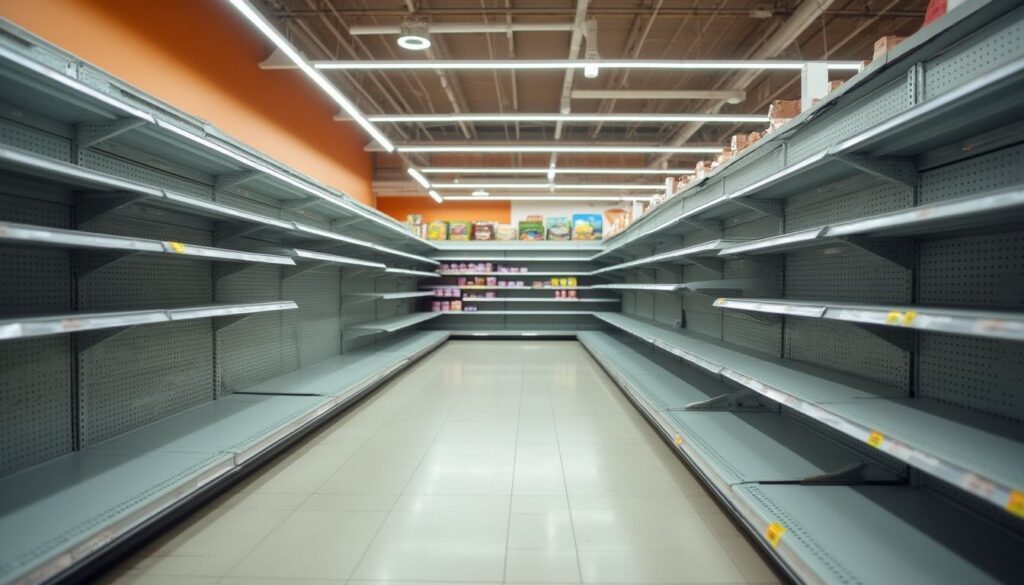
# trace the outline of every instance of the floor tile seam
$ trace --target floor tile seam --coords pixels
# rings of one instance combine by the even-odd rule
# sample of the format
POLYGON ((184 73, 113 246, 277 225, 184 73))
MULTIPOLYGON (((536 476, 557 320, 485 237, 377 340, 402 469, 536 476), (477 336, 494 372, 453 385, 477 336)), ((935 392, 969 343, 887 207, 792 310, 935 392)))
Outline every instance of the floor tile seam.
MULTIPOLYGON (((552 424, 556 445, 558 449, 559 459, 559 463, 562 470, 563 488, 565 492, 565 496, 566 508, 569 514, 569 525, 573 540, 573 549, 576 557, 576 561, 578 576, 581 582, 583 581, 583 572, 575 524, 572 513, 572 509, 566 477, 565 466, 562 456, 561 443, 558 431, 558 424, 552 424)), ((549 404, 551 400, 551 392, 550 381, 546 385, 548 393, 549 404)))
MULTIPOLYGON (((453 402, 443 420, 433 435, 427 449, 420 458, 412 472, 398 493, 398 495, 386 513, 383 520, 380 523, 367 543, 359 557, 353 565, 352 572, 346 578, 346 582, 352 580, 352 577, 359 568, 365 559, 367 554, 380 534, 383 528, 394 513, 397 505, 399 501, 420 468, 430 449, 435 443, 437 437, 440 433, 455 407, 458 403, 466 394, 466 390, 464 389, 459 395, 459 399, 453 402)), ((432 359, 445 356, 441 356, 433 355, 426 359, 432 359)))
POLYGON ((508 555, 511 532, 511 528, 512 508, 515 495, 515 480, 517 459, 518 455, 519 423, 521 416, 526 379, 525 372, 525 366, 520 366, 519 375, 519 398, 516 415, 515 424, 513 448, 513 461, 508 512, 507 517, 506 535, 504 551, 503 566, 502 583, 507 583, 509 554, 508 555))

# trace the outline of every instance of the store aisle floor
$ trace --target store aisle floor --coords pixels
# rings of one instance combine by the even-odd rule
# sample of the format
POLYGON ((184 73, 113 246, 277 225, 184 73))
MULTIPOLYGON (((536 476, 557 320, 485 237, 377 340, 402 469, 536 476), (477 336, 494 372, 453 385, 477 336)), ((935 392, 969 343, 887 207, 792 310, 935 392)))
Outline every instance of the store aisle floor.
POLYGON ((577 342, 453 341, 442 347, 348 413, 318 431, 115 569, 105 582, 119 583, 195 585, 442 583, 775 583, 773 574, 584 349, 577 342))

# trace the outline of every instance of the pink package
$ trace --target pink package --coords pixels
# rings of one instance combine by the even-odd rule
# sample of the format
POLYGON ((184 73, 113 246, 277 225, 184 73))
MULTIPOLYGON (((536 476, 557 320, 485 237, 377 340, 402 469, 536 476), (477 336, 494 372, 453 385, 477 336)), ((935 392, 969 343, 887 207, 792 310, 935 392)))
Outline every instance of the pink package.
POLYGON ((439 312, 441 309, 441 302, 439 301, 433 301, 431 306, 432 310, 432 312, 439 312))
POLYGON ((497 277, 489 276, 486 281, 487 282, 486 286, 498 286, 498 281, 497 277))
POLYGON ((459 298, 463 295, 461 289, 455 289, 450 289, 450 294, 449 296, 457 298, 459 298))
POLYGON ((577 291, 575 290, 570 290, 568 291, 564 291, 568 293, 567 294, 568 298, 575 299, 577 298, 577 291))
POLYGON ((467 283, 467 279, 464 277, 458 277, 457 282, 458 286, 465 286, 467 283))
POLYGON ((526 286, 524 281, 516 281, 516 286, 520 288, 522 288, 526 286))
POLYGON ((486 272, 493 272, 494 270, 494 266, 492 262, 487 262, 485 266, 486 272))
POLYGON ((496 292, 494 291, 488 291, 485 296, 485 298, 496 298, 496 292))
POLYGON ((464 272, 465 272, 469 269, 468 268, 466 263, 460 263, 459 266, 459 271, 464 272))
POLYGON ((445 301, 441 303, 441 310, 442 312, 449 311, 450 309, 450 303, 449 301, 445 301))

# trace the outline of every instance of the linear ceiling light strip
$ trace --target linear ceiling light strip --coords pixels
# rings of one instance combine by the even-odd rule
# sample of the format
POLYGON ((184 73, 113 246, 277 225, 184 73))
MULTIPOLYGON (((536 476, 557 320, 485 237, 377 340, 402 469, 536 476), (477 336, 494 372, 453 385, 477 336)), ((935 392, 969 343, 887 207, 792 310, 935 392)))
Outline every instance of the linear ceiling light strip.
POLYGON ((288 41, 276 31, 270 23, 246 0, 228 0, 237 9, 256 27, 301 70, 329 96, 379 144, 388 152, 392 152, 395 148, 392 142, 365 117, 354 104, 337 89, 322 73, 308 63, 288 41))
POLYGON ((508 189, 541 190, 553 189, 558 190, 586 190, 590 189, 601 190, 651 190, 660 191, 665 189, 664 184, 562 184, 540 183, 434 183, 433 187, 440 189, 508 189))
POLYGON ((588 123, 593 122, 668 123, 702 122, 707 123, 769 123, 769 117, 765 115, 721 115, 675 114, 654 115, 646 114, 429 114, 415 114, 413 115, 391 115, 369 116, 369 121, 376 123, 443 123, 476 122, 570 122, 588 123))
MULTIPOLYGON (((584 69, 595 65, 602 69, 655 69, 678 70, 800 70, 805 66, 823 61, 788 61, 776 60, 740 61, 632 60, 588 60, 456 60, 380 61, 317 61, 312 64, 318 69, 336 70, 523 70, 584 69)), ((858 61, 824 61, 829 70, 859 71, 863 64, 858 61)))
POLYGON ((396 145, 398 152, 409 153, 547 153, 555 152, 562 153, 681 153, 714 154, 721 153, 723 147, 672 147, 650 146, 587 146, 535 145, 524 146, 512 145, 481 145, 468 144, 464 145, 396 145))
POLYGON ((574 196, 526 196, 504 195, 492 195, 487 197, 461 196, 448 196, 444 197, 444 201, 481 201, 498 200, 521 201, 645 201, 650 201, 652 197, 634 196, 616 196, 594 195, 590 196, 586 195, 574 196))
MULTIPOLYGON (((501 167, 429 167, 420 169, 421 173, 430 174, 546 174, 552 170, 544 167, 528 168, 501 167)), ((673 175, 694 174, 694 169, 655 169, 633 168, 559 168, 555 167, 554 174, 598 174, 673 175)))

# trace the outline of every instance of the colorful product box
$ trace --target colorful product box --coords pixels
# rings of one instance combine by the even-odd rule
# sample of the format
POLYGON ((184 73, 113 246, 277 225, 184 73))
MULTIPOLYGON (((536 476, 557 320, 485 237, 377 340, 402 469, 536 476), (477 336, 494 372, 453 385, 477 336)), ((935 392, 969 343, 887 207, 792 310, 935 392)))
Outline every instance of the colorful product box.
POLYGON ((597 240, 602 238, 602 216, 599 214, 573 214, 573 229, 572 236, 574 240, 597 240))

